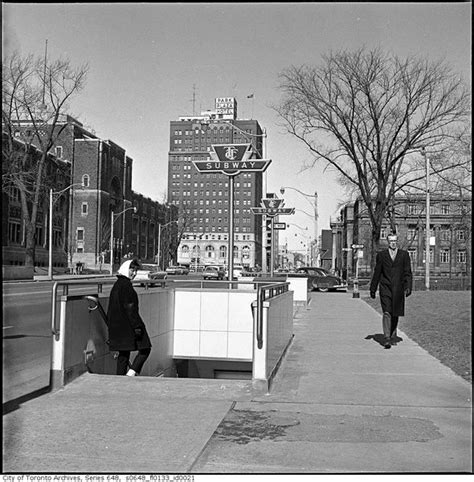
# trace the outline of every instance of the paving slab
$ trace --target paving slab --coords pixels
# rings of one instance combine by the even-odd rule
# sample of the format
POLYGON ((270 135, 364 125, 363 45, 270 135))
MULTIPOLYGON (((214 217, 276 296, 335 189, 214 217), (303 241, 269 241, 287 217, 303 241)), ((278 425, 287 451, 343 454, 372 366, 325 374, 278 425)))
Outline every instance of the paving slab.
POLYGON ((296 314, 293 339, 268 393, 255 392, 250 381, 148 378, 85 374, 62 389, 22 403, 3 417, 3 468, 5 472, 62 473, 185 473, 204 474, 291 473, 295 474, 358 473, 472 473, 472 386, 400 332, 398 345, 386 351, 378 342, 381 330, 381 316, 362 300, 352 298, 350 293, 313 293, 310 305, 296 314))
POLYGON ((138 473, 171 472, 186 473, 236 399, 247 399, 250 388, 248 382, 211 380, 203 382, 198 380, 136 378, 86 374, 62 389, 26 403, 18 409, 4 416, 3 437, 3 468, 5 472, 60 472, 103 472, 108 473, 127 472, 138 473))

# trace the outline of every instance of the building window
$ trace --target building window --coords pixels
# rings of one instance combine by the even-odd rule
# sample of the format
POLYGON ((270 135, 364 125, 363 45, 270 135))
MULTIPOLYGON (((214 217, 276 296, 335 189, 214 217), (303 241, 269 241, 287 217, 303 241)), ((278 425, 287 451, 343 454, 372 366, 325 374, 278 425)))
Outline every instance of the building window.
POLYGON ((386 239, 387 237, 387 228, 383 227, 381 228, 380 239, 386 239))
POLYGON ((416 239, 417 237, 417 232, 416 228, 408 228, 407 235, 407 239, 412 240, 416 239))
POLYGON ((183 245, 182 248, 182 255, 184 258, 188 258, 189 256, 189 246, 185 245, 183 245))
POLYGON ((410 258, 413 264, 414 263, 416 262, 416 249, 410 248, 412 249, 408 249, 408 251, 410 258))
POLYGON ((211 245, 207 245, 205 249, 206 253, 206 257, 209 258, 213 258, 214 256, 214 247, 211 245))
POLYGON ((465 231, 463 230, 457 230, 456 233, 456 237, 458 241, 464 241, 465 239, 465 231))
MULTIPOLYGON (((430 248, 429 253, 429 262, 432 263, 433 261, 433 257, 434 253, 432 248, 430 248)), ((426 250, 423 250, 423 262, 425 262, 426 258, 426 250)))
POLYGON ((77 241, 84 241, 84 228, 77 228, 77 241))
POLYGON ((36 226, 35 233, 35 244, 38 245, 42 245, 43 243, 43 227, 41 226, 36 226))
POLYGON ((457 263, 466 263, 466 251, 464 250, 459 250, 458 252, 457 250, 456 259, 457 263))
POLYGON ((83 201, 81 209, 81 214, 82 216, 86 216, 88 213, 88 203, 83 201))
POLYGON ((63 155, 63 147, 61 146, 56 146, 55 149, 56 156, 58 159, 62 159, 63 155))
POLYGON ((11 243, 18 244, 21 242, 20 233, 21 235, 21 227, 20 223, 13 222, 9 222, 8 225, 8 238, 11 243))
POLYGON ((449 263, 450 261, 450 253, 448 249, 444 249, 440 250, 440 262, 443 263, 449 263))
POLYGON ((442 241, 449 241, 450 237, 450 233, 449 229, 442 229, 440 232, 440 237, 442 241))
POLYGON ((414 215, 418 213, 417 205, 415 204, 409 204, 407 207, 407 214, 410 215, 414 215))
POLYGON ((88 174, 84 174, 82 177, 82 186, 85 187, 89 187, 90 179, 88 174))
POLYGON ((219 254, 220 258, 226 258, 227 254, 227 247, 223 245, 222 245, 219 250, 219 254))
POLYGON ((444 204, 442 205, 441 206, 441 214, 449 214, 450 210, 450 206, 448 204, 444 204))

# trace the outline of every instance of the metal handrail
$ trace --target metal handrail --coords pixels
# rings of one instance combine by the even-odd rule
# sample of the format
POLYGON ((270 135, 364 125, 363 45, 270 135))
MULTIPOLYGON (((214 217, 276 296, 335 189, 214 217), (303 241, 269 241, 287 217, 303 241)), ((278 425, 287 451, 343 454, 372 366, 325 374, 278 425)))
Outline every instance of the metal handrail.
POLYGON ((265 283, 264 281, 258 286, 257 293, 257 323, 256 329, 257 345, 260 350, 263 346, 263 312, 264 302, 272 298, 280 295, 288 291, 290 283, 288 282, 283 282, 265 283))

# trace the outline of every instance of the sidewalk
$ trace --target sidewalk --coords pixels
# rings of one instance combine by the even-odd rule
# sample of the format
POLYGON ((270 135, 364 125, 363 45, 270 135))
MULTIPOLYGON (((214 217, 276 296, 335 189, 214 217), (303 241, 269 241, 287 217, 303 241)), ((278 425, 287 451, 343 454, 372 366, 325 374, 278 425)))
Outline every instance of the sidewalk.
POLYGON ((439 362, 401 332, 402 342, 386 351, 372 336, 381 332, 381 317, 362 300, 352 298, 351 293, 313 293, 311 304, 295 318, 293 341, 268 394, 255 393, 247 381, 115 377, 86 374, 61 390, 29 401, 4 416, 3 472, 154 473, 334 473, 472 472, 471 385, 439 362))

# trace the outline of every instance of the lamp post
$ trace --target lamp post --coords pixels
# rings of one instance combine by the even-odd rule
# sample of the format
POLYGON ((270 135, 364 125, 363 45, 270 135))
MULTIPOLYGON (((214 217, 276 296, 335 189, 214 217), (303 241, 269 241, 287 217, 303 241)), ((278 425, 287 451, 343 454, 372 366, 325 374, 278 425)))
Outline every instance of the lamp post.
POLYGON ((129 207, 120 212, 116 214, 115 214, 113 210, 111 212, 111 225, 110 246, 110 274, 112 277, 113 273, 113 255, 114 257, 113 248, 113 239, 114 223, 115 221, 119 216, 127 211, 132 210, 136 213, 138 208, 134 207, 129 207))
POLYGON ((52 281, 52 274, 53 244, 52 240, 53 236, 53 206, 55 201, 65 192, 71 188, 77 186, 83 186, 82 183, 74 183, 59 191, 55 192, 51 189, 49 195, 49 249, 48 272, 48 278, 52 281), (53 195, 59 196, 53 202, 53 195))
POLYGON ((430 289, 430 172, 429 159, 426 155, 424 146, 421 151, 423 156, 425 160, 426 178, 426 205, 425 238, 425 286, 427 291, 431 290, 430 289))
MULTIPOLYGON (((286 189, 290 189, 295 191, 299 193, 304 196, 311 204, 314 210, 314 232, 315 256, 317 259, 317 254, 318 246, 317 248, 318 238, 318 195, 316 191, 315 191, 314 195, 307 194, 296 188, 287 186, 282 186, 280 189, 280 193, 283 195, 286 189), (312 198, 313 202, 311 203, 308 198, 312 198)), ((309 214, 303 211, 305 214, 309 215, 309 214)))
MULTIPOLYGON (((313 264, 312 254, 309 250, 310 245, 311 243, 311 239, 310 237, 305 235, 306 234, 302 234, 306 241, 305 242, 306 260, 306 264, 311 265, 313 264)), ((287 223, 290 225, 294 226, 303 231, 307 231, 308 230, 307 226, 306 228, 302 228, 302 227, 296 224, 292 223, 287 223)), ((295 234, 296 237, 299 234, 295 234)))
POLYGON ((165 224, 158 224, 158 243, 157 258, 157 262, 159 267, 161 266, 160 262, 161 252, 161 229, 171 224, 171 223, 178 222, 177 220, 172 220, 165 224))

